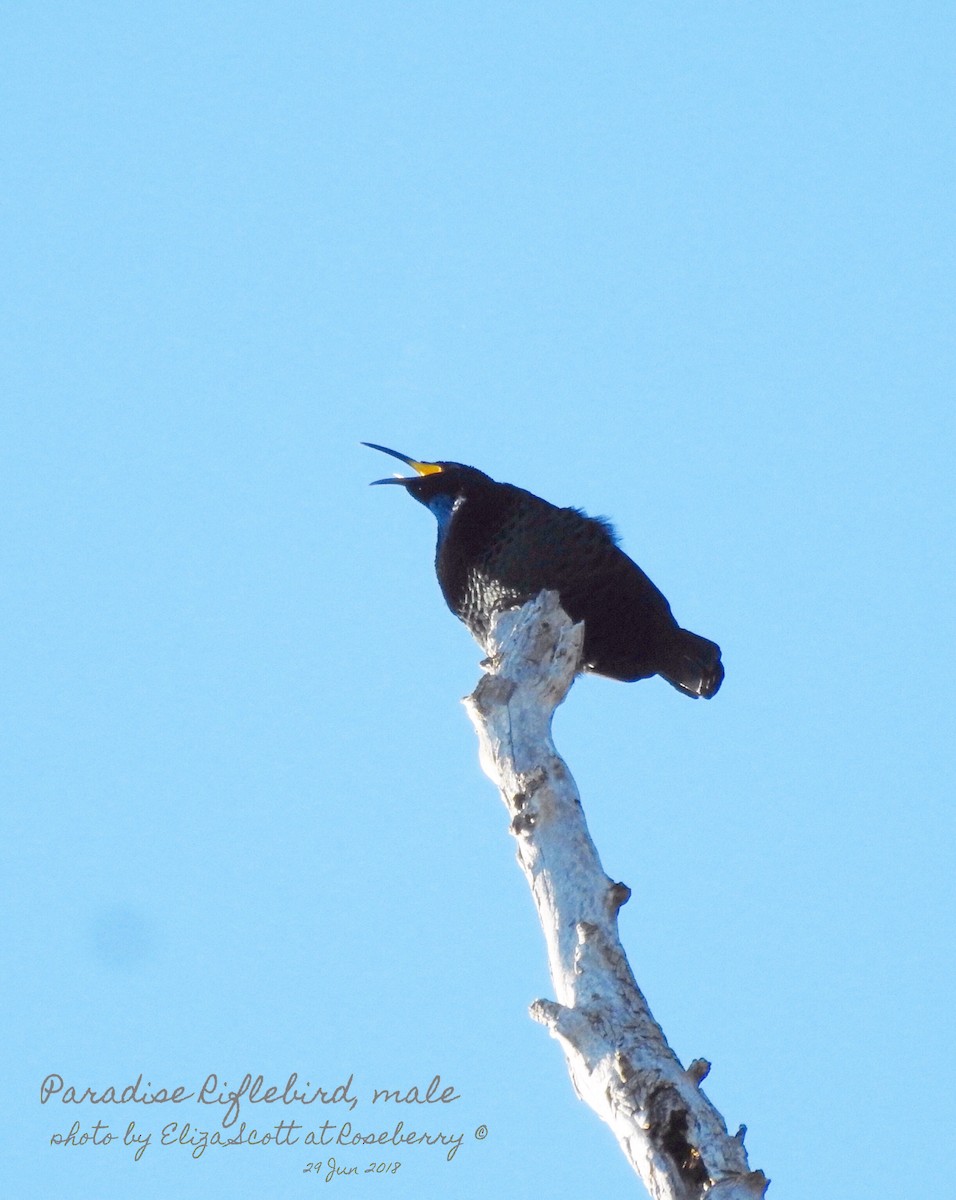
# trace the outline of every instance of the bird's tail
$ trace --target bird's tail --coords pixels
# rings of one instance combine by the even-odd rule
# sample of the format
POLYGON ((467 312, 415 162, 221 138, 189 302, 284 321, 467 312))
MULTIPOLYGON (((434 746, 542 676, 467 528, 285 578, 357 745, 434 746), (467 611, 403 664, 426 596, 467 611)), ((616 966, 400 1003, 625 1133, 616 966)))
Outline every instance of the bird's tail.
POLYGON ((720 646, 685 629, 679 629, 665 669, 659 673, 673 686, 685 694, 695 697, 711 698, 716 694, 724 677, 720 646))

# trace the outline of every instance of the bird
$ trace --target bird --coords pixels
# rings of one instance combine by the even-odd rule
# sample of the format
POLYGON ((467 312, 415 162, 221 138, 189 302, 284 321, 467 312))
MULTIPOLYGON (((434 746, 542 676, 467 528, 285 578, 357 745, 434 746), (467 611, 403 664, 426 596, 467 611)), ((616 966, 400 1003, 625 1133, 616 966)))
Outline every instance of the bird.
POLYGON ((519 606, 546 589, 556 591, 570 619, 584 624, 583 666, 588 672, 629 683, 659 675, 685 696, 712 698, 725 676, 718 644, 679 626, 662 591, 619 546, 617 535, 607 519, 591 517, 576 507, 559 507, 518 486, 496 481, 479 469, 453 461, 421 461, 373 442, 362 444, 400 460, 416 473, 410 477, 399 475, 371 482, 401 486, 436 517, 438 527, 435 564, 438 581, 447 605, 483 647, 497 612, 519 606))

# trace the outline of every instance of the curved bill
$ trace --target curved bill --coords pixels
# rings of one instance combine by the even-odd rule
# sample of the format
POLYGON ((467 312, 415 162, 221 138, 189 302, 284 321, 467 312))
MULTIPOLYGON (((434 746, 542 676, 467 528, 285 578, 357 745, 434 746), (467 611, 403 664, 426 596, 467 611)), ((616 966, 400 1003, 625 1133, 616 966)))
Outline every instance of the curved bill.
MULTIPOLYGON (((361 444, 394 457, 412 467, 418 475, 422 476, 441 472, 443 469, 440 463, 432 463, 415 460, 410 457, 399 452, 374 443, 363 442, 361 444)), ((372 484, 405 484, 413 480, 397 475, 389 478, 372 481, 372 484)))

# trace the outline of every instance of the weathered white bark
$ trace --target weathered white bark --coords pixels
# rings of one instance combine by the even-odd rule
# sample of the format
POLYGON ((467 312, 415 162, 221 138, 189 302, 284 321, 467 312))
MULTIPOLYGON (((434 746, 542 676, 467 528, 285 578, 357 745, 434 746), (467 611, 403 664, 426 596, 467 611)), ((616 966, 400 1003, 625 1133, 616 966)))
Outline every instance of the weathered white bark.
POLYGON ((500 791, 509 812, 519 862, 529 882, 545 936, 556 1001, 536 1000, 530 1012, 561 1043, 575 1090, 612 1129, 629 1161, 655 1200, 753 1200, 764 1195, 768 1181, 762 1172, 749 1170, 742 1134, 729 1137, 725 1122, 699 1087, 710 1065, 698 1059, 685 1070, 669 1046, 636 983, 619 940, 616 914, 631 892, 606 876, 588 831, 576 786, 551 740, 552 713, 566 695, 579 668, 583 628, 572 625, 553 592, 546 592, 520 609, 499 614, 487 644, 486 674, 465 703, 479 736, 482 767, 500 791))

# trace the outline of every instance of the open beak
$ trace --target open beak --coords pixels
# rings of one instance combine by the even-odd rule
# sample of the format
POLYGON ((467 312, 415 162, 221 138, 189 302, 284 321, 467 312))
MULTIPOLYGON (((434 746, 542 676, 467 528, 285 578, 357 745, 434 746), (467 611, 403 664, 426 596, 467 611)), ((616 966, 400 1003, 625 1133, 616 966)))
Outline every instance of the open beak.
MULTIPOLYGON (((419 476, 423 476, 436 473, 440 473, 443 469, 441 464, 417 461, 401 453, 377 444, 363 442, 364 445, 382 452, 398 459, 414 469, 419 476)), ((399 484, 404 485, 414 480, 410 478, 396 475, 388 478, 372 481, 373 484, 399 484)))

